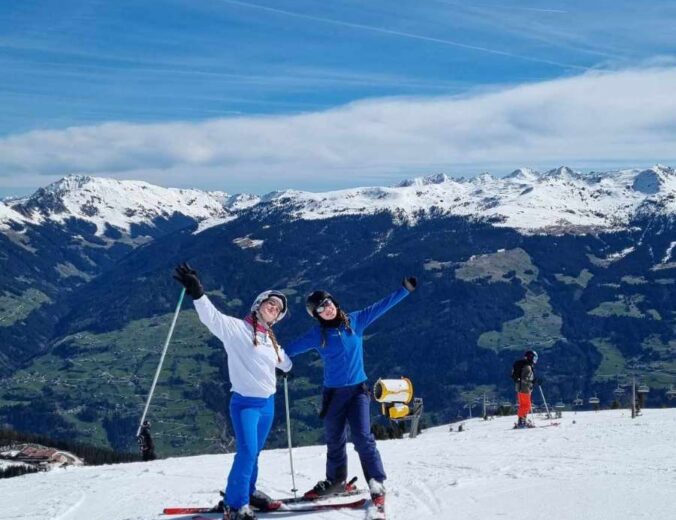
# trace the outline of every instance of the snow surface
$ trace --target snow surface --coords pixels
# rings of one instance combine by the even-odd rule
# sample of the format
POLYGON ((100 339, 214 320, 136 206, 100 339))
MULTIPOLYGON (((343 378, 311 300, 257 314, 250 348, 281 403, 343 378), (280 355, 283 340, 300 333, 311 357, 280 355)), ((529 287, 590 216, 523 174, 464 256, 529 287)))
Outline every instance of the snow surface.
POLYGON ((11 221, 21 223, 26 219, 22 215, 8 206, 4 203, 0 201, 0 230, 4 230, 9 229, 11 221))
MULTIPOLYGON (((513 431, 514 416, 487 421, 476 419, 465 421, 465 432, 449 432, 448 425, 429 429, 415 439, 378 441, 387 474, 389 519, 536 520, 548 519, 565 520, 674 519, 676 509, 676 409, 645 409, 642 416, 632 420, 627 410, 577 413, 565 412, 559 426, 513 431)), ((160 513, 165 506, 208 506, 216 502, 234 455, 230 454, 165 459, 152 462, 60 469, 0 481, 0 519, 25 520, 148 520, 175 518, 187 520, 189 516, 166 517, 160 513)), ((291 485, 288 450, 265 450, 260 457, 259 488, 275 496, 289 496, 291 485)), ((297 486, 304 491, 323 477, 325 450, 323 445, 294 449, 297 486)), ((294 515, 277 514, 279 518, 302 518, 306 520, 335 520, 366 519, 366 510, 345 510, 294 515)), ((355 451, 349 448, 350 474, 358 475, 364 485, 355 451)), ((536 423, 544 426, 551 422, 537 417, 536 423)))
POLYGON ((503 178, 496 178, 486 173, 471 179, 452 179, 443 174, 407 180, 394 187, 365 187, 319 193, 291 190, 273 192, 263 196, 165 188, 138 181, 127 181, 72 175, 38 191, 29 198, 8 200, 0 206, 0 228, 10 220, 40 223, 46 220, 60 222, 76 217, 96 224, 99 234, 104 234, 106 223, 128 232, 132 224, 151 224, 154 218, 183 214, 199 222, 197 233, 233 219, 243 211, 251 210, 265 212, 271 208, 284 210, 289 217, 299 219, 322 219, 345 215, 358 215, 389 211, 400 221, 415 224, 421 212, 491 219, 495 225, 509 227, 528 232, 586 232, 592 229, 620 229, 627 226, 632 217, 643 212, 676 214, 676 173, 672 168, 657 165, 644 171, 638 169, 582 174, 565 167, 545 172, 520 169, 503 178))
POLYGON ((670 259, 673 251, 676 246, 676 241, 672 241, 667 249, 663 258, 661 262, 663 264, 668 263, 670 259))

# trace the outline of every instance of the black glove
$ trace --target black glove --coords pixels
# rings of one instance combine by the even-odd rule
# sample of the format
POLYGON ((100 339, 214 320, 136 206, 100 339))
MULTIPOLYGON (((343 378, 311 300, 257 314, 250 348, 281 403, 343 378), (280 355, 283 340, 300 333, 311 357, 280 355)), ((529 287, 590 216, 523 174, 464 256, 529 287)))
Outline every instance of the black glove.
POLYGON ((275 368, 275 371, 277 375, 277 377, 281 377, 285 379, 291 379, 292 377, 291 372, 286 372, 278 368, 275 368))
POLYGON ((176 267, 173 277, 175 279, 184 286, 188 295, 195 299, 199 299, 204 293, 203 288, 197 276, 197 272, 184 262, 184 263, 176 267))
POLYGON ((416 290, 417 286, 417 278, 412 276, 410 277, 405 277, 402 282, 402 285, 410 292, 412 292, 416 290))

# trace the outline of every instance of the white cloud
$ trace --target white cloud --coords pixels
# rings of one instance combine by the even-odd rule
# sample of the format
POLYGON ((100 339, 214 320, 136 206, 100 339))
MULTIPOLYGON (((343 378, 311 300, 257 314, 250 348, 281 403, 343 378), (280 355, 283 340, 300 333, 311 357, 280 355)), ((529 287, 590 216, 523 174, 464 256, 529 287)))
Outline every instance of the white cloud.
POLYGON ((333 185, 363 184, 367 180, 421 172, 485 167, 489 165, 537 165, 670 162, 676 158, 676 67, 668 67, 589 73, 580 76, 455 97, 417 98, 393 98, 358 102, 327 111, 284 116, 246 116, 205 121, 156 124, 131 124, 120 122, 11 135, 0 140, 0 175, 11 176, 15 185, 17 176, 60 175, 76 172, 146 180, 161 184, 221 187, 227 190, 233 185, 255 192, 257 184, 279 188, 316 186, 318 177, 333 178, 333 185))

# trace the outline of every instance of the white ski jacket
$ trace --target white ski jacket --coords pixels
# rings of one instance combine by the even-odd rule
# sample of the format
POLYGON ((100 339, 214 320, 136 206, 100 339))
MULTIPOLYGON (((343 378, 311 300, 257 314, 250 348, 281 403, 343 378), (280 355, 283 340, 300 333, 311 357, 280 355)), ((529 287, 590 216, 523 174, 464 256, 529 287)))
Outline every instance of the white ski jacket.
POLYGON ((292 366, 292 362, 280 346, 279 353, 280 363, 269 335, 264 332, 257 332, 258 345, 254 347, 253 340, 252 325, 244 320, 228 316, 217 310, 207 296, 203 296, 193 302, 201 322, 217 337, 223 342, 227 356, 229 377, 232 385, 232 391, 244 396, 266 398, 276 393, 276 367, 288 373, 292 366))

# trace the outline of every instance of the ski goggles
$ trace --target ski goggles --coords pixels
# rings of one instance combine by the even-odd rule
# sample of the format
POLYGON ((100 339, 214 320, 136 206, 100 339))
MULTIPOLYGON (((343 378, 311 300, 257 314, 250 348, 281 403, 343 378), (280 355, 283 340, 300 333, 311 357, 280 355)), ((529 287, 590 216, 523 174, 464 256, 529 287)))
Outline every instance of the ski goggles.
POLYGON ((325 309, 329 307, 329 305, 334 305, 332 300, 330 299, 332 298, 325 298, 316 308, 316 312, 317 314, 321 314, 325 309))

